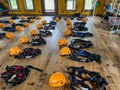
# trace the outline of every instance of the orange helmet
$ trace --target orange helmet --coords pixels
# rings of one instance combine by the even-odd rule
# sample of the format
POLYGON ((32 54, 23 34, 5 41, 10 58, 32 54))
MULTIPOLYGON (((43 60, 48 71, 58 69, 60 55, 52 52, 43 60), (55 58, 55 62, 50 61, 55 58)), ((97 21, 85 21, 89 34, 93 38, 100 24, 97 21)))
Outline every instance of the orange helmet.
POLYGON ((39 19, 43 18, 41 16, 37 16, 37 19, 41 20, 39 19))
POLYGON ((56 16, 55 21, 58 22, 59 20, 58 16, 57 18, 56 16))
POLYGON ((59 38, 58 44, 59 46, 66 45, 67 45, 67 43, 66 39, 62 38, 60 40, 59 38))
POLYGON ((42 24, 38 24, 37 27, 37 29, 42 29, 43 28, 42 24))
POLYGON ((70 49, 67 47, 63 47, 59 52, 60 55, 70 55, 71 53, 70 49))
POLYGON ((66 29, 68 30, 65 30, 64 35, 67 36, 71 35, 72 31, 70 29, 66 29))
POLYGON ((21 51, 21 49, 19 47, 15 46, 13 47, 9 50, 9 55, 13 56, 14 55, 18 55, 21 51))
POLYGON ((11 39, 15 38, 14 37, 14 33, 7 32, 6 34, 6 38, 11 39))
POLYGON ((27 44, 29 41, 28 37, 24 36, 25 37, 20 38, 20 44, 27 44))
POLYGON ((67 28, 67 29, 71 29, 70 30, 74 27, 72 25, 68 25, 67 28))
POLYGON ((83 18, 82 21, 82 22, 86 23, 88 19, 87 18, 83 18))
POLYGON ((72 24, 71 20, 67 20, 66 23, 68 25, 72 25, 72 24))
POLYGON ((25 22, 22 24, 26 27, 30 26, 29 25, 29 23, 25 22))
POLYGON ((34 19, 30 19, 30 23, 34 23, 36 21, 34 19))
POLYGON ((34 36, 39 33, 35 30, 32 30, 30 33, 31 36, 34 36))
POLYGON ((25 16, 21 16, 21 18, 23 21, 26 17, 25 16))
POLYGON ((11 19, 9 20, 10 24, 16 23, 15 22, 15 21, 11 19))
POLYGON ((16 26, 16 30, 18 31, 22 31, 22 27, 20 26, 16 26))
POLYGON ((66 21, 71 21, 71 19, 70 18, 66 18, 66 21))
POLYGON ((42 22, 42 25, 46 25, 47 23, 46 19, 45 21, 44 19, 42 22))
POLYGON ((5 26, 5 24, 4 23, 0 23, 0 28, 4 28, 5 26))
POLYGON ((50 76, 49 83, 49 85, 52 87, 59 87, 65 85, 66 81, 66 79, 64 75, 60 72, 57 72, 55 73, 50 76))

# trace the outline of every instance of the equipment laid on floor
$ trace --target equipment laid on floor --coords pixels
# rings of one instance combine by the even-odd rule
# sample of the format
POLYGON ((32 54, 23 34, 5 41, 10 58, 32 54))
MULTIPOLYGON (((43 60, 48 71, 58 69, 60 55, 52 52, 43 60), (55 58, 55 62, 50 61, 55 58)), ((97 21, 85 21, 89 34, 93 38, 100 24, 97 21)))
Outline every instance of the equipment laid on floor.
POLYGON ((53 74, 50 76, 49 83, 49 85, 52 87, 60 87, 65 85, 66 83, 66 79, 64 75, 60 72, 57 72, 53 74))
POLYGON ((94 45, 92 43, 91 41, 88 41, 80 39, 72 39, 69 45, 67 46, 72 50, 79 50, 83 48, 88 48, 94 45))
POLYGON ((92 33, 88 32, 79 32, 81 31, 77 32, 73 31, 72 32, 71 36, 75 37, 79 37, 83 38, 88 37, 92 37, 94 35, 92 33))
POLYGON ((11 16, 13 17, 9 18, 15 20, 18 19, 20 18, 16 16, 11 16))
POLYGON ((16 65, 12 65, 14 66, 6 66, 6 71, 1 74, 1 77, 5 82, 8 86, 9 87, 13 87, 20 84, 26 80, 28 75, 29 75, 31 70, 29 69, 33 69, 36 70, 40 72, 44 71, 43 70, 32 66, 30 65, 23 67, 25 66, 16 65))
POLYGON ((38 31, 36 30, 32 30, 30 33, 31 36, 36 36, 38 33, 38 31))
POLYGON ((88 31, 88 28, 84 26, 87 24, 84 22, 74 22, 73 26, 74 24, 74 26, 73 30, 78 31, 88 31))
POLYGON ((29 38, 25 36, 23 37, 21 37, 19 41, 20 41, 20 44, 29 44, 29 38))
POLYGON ((96 62, 100 64, 101 64, 101 56, 96 54, 95 54, 82 50, 78 51, 73 51, 72 54, 69 55, 69 59, 70 59, 80 62, 96 62), (85 58, 87 59, 84 59, 85 58))
POLYGON ((1 30, 9 32, 15 32, 16 31, 15 28, 9 27, 5 27, 1 30))
POLYGON ((59 38, 58 44, 59 46, 63 46, 67 45, 67 40, 63 38, 61 38, 60 40, 59 38))
POLYGON ((4 28, 5 26, 5 24, 4 23, 0 23, 0 28, 4 28))
POLYGON ((70 55, 71 53, 71 52, 70 48, 66 47, 62 47, 64 48, 60 49, 59 54, 62 56, 70 55))
POLYGON ((43 29, 46 30, 55 30, 55 25, 52 25, 48 23, 48 24, 45 25, 43 29))
POLYGON ((21 52, 18 54, 14 56, 14 58, 19 59, 26 59, 33 58, 41 54, 41 49, 37 48, 26 48, 22 50, 24 51, 22 52, 21 52))
POLYGON ((9 51, 9 55, 11 56, 18 55, 21 51, 21 49, 17 46, 12 47, 9 51))
POLYGON ((0 39, 4 39, 6 37, 6 33, 0 33, 0 39))
POLYGON ((10 23, 9 20, 0 20, 0 24, 1 23, 9 24, 10 23))
POLYGON ((6 34, 6 38, 9 39, 13 39, 14 37, 14 33, 7 32, 6 34))
POLYGON ((37 38, 33 38, 30 42, 31 45, 34 46, 39 45, 46 44, 46 41, 44 40, 45 39, 39 36, 37 38))
POLYGON ((69 78, 70 82, 70 89, 73 90, 106 90, 106 85, 108 85, 108 84, 105 78, 102 77, 99 72, 90 71, 86 70, 83 66, 81 67, 76 67, 72 66, 67 68, 69 74, 70 74, 69 78), (87 83, 85 82, 89 82, 91 85, 92 83, 92 87, 87 83))
POLYGON ((52 34, 52 32, 50 31, 43 30, 45 31, 39 31, 38 37, 39 36, 43 36, 44 37, 53 35, 52 34))

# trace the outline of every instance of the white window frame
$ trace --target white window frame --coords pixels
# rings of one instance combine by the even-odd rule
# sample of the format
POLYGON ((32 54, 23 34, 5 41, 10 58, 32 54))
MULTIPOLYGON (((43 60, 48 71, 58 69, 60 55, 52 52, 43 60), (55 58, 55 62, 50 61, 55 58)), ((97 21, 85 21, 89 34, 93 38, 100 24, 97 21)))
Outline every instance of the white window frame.
POLYGON ((33 5, 33 9, 28 9, 27 6, 26 0, 23 0, 25 9, 27 11, 34 11, 34 0, 32 0, 33 5))
POLYGON ((8 0, 9 7, 11 11, 18 11, 19 10, 18 1, 19 0, 16 0, 17 5, 17 9, 13 9, 11 3, 11 2, 12 1, 8 0))
POLYGON ((92 10, 93 8, 93 1, 94 1, 96 0, 92 0, 91 4, 91 8, 86 8, 87 1, 91 1, 89 0, 84 0, 84 10, 92 10))
POLYGON ((68 11, 72 11, 76 10, 77 4, 77 0, 66 0, 66 10, 68 11), (67 9, 67 1, 73 1, 73 2, 72 5, 73 3, 72 8, 74 9, 67 9), (74 5, 75 5, 75 6, 74 7, 74 5))

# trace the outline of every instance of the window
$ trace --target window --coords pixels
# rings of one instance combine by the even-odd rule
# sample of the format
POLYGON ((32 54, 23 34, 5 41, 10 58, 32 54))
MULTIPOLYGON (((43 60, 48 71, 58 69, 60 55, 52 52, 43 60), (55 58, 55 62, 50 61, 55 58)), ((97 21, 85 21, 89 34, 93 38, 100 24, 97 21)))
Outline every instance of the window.
POLYGON ((66 5, 66 10, 76 10, 76 0, 67 0, 66 5))
POLYGON ((34 10, 33 4, 33 0, 24 0, 25 8, 25 10, 34 10))
POLYGON ((17 0, 8 0, 10 8, 10 10, 18 10, 18 7, 17 0))
MULTIPOLYGON (((93 0, 85 0, 85 5, 84 9, 91 10, 93 5, 91 4, 93 4, 93 0)), ((96 0, 94 0, 94 1, 95 1, 96 0)))
POLYGON ((44 0, 45 6, 45 12, 54 12, 55 10, 55 1, 53 0, 44 0))

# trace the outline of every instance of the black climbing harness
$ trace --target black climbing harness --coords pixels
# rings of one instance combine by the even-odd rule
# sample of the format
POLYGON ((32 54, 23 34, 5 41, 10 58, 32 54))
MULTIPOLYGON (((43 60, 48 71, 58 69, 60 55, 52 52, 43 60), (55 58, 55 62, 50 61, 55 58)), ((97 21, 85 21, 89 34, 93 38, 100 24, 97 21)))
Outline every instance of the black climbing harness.
POLYGON ((46 40, 45 42, 44 38, 40 37, 39 35, 38 38, 33 38, 30 43, 32 46, 40 45, 45 44, 46 44, 46 40))
POLYGON ((6 66, 6 71, 1 74, 1 77, 5 82, 8 86, 8 87, 12 87, 17 85, 20 84, 26 80, 28 75, 29 75, 30 71, 30 69, 32 69, 42 72, 43 70, 32 66, 30 65, 23 67, 25 66, 16 65, 12 65, 14 66, 6 66))
POLYGON ((19 54, 14 56, 14 58, 19 59, 26 59, 33 58, 41 54, 41 49, 37 48, 26 48, 22 50, 24 51, 23 52, 19 54))
POLYGON ((88 32, 81 32, 79 31, 75 32, 77 31, 72 31, 72 32, 71 36, 75 37, 79 37, 83 38, 88 37, 92 37, 94 35, 92 33, 88 32))
POLYGON ((69 55, 69 59, 70 59, 80 62, 96 62, 100 64, 101 64, 101 56, 96 54, 95 54, 82 50, 78 51, 73 51, 72 54, 69 55), (82 58, 87 58, 85 59, 82 58))
POLYGON ((70 49, 75 50, 79 50, 83 48, 88 48, 94 45, 92 43, 91 41, 88 41, 80 39, 72 39, 70 44, 68 46, 70 49))
POLYGON ((6 37, 6 33, 0 33, 0 39, 4 39, 6 37))
POLYGON ((70 84, 70 89, 73 90, 78 90, 78 88, 81 90, 106 90, 106 85, 108 84, 105 78, 103 78, 100 74, 100 73, 92 71, 90 71, 86 70, 83 66, 81 67, 76 67, 72 66, 67 68, 68 71, 66 71, 70 74, 69 79, 71 81, 70 84), (90 84, 91 84, 95 87, 94 88, 89 86, 90 85, 86 83, 86 82, 90 82, 90 84))

